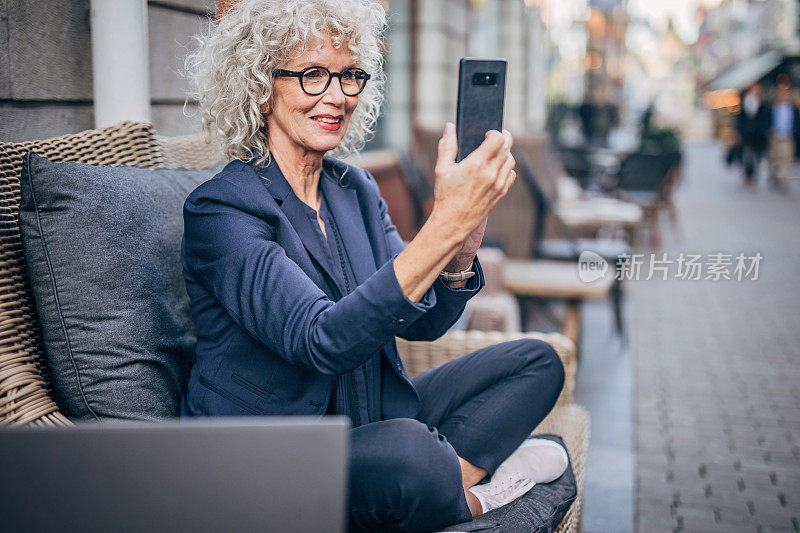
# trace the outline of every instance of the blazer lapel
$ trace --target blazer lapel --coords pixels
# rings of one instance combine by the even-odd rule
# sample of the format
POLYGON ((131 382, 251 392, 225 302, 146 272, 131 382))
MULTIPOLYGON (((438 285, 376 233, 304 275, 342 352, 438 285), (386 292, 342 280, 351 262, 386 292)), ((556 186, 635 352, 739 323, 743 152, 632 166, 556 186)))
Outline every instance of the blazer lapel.
POLYGON ((358 284, 362 283, 377 270, 369 239, 365 227, 357 194, 355 190, 346 186, 347 177, 343 177, 343 186, 339 185, 339 178, 346 166, 326 157, 323 161, 323 169, 321 179, 321 190, 326 199, 332 215, 338 227, 344 246, 347 251, 358 284))
POLYGON ((307 206, 296 196, 276 163, 272 159, 269 165, 257 165, 253 168, 259 176, 266 179, 265 184, 298 235, 306 250, 335 283, 339 285, 337 277, 332 274, 330 266, 332 259, 329 249, 320 231, 313 209, 307 206))

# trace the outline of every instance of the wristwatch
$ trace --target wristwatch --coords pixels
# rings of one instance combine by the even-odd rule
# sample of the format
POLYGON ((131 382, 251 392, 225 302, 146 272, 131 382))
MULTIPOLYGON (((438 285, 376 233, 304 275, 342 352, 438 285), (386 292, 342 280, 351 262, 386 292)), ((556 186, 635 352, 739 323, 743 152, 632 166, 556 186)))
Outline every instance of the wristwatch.
POLYGON ((454 272, 442 271, 439 276, 446 282, 457 282, 464 281, 474 276, 475 273, 470 265, 469 269, 458 272, 454 272))

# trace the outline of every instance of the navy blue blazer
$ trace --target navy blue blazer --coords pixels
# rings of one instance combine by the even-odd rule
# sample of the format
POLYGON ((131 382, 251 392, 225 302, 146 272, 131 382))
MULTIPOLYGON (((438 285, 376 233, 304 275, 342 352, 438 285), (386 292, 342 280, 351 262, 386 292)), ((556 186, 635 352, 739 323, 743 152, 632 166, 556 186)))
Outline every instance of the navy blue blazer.
POLYGON ((417 416, 420 401, 397 353, 395 335, 411 340, 434 340, 443 334, 459 317, 467 300, 483 287, 483 275, 477 259, 473 265, 477 273, 464 289, 452 290, 438 278, 419 303, 410 302, 402 293, 391 262, 404 246, 388 215, 374 179, 364 170, 324 157, 320 187, 340 231, 345 249, 351 260, 358 287, 340 299, 330 291, 334 274, 325 269, 323 241, 314 235, 316 220, 296 196, 275 162, 267 166, 235 160, 189 195, 184 205, 184 232, 181 260, 198 339, 196 357, 181 406, 182 415, 282 415, 323 414, 331 396, 336 374, 347 372, 379 353, 384 359, 381 388, 382 419, 417 416))

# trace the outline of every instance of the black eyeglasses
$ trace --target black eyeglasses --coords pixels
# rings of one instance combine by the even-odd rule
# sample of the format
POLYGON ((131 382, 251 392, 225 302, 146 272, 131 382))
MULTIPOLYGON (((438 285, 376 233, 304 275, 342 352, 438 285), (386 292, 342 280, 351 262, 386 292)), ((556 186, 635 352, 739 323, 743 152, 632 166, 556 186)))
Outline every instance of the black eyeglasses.
POLYGON ((274 77, 295 77, 299 79, 301 88, 306 94, 314 96, 319 95, 325 92, 329 86, 332 77, 338 77, 343 94, 350 96, 355 96, 362 92, 367 82, 370 78, 370 74, 359 68, 349 68, 345 69, 340 72, 330 72, 327 68, 319 66, 312 66, 299 71, 295 71, 280 69, 276 69, 272 72, 274 77))

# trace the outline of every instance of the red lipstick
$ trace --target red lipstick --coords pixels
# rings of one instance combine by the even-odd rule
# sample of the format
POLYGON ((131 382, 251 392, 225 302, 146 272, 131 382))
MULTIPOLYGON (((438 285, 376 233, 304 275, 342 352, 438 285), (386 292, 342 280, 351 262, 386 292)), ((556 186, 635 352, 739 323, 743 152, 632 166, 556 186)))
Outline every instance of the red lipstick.
POLYGON ((340 129, 343 117, 342 115, 335 116, 328 114, 320 114, 310 118, 318 125, 318 126, 327 131, 336 131, 340 129), (327 120, 320 120, 325 119, 327 120))

